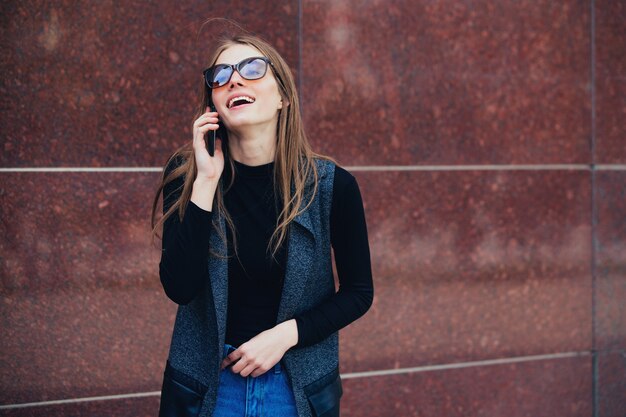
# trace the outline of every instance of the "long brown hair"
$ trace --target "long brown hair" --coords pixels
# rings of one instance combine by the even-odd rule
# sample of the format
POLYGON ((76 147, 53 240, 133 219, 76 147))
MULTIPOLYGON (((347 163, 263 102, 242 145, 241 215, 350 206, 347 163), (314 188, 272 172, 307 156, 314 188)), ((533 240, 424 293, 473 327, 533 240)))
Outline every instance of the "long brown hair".
MULTIPOLYGON (((220 54, 230 46, 240 44, 253 46, 272 62, 271 69, 275 76, 280 94, 285 104, 279 112, 277 131, 277 143, 274 161, 274 187, 280 209, 275 230, 270 240, 267 250, 273 257, 286 239, 289 225, 297 215, 306 210, 312 202, 318 188, 318 175, 315 163, 315 158, 330 159, 312 151, 304 130, 295 83, 290 68, 274 47, 259 37, 247 34, 241 34, 222 38, 217 41, 209 55, 208 66, 214 65, 220 54), (310 195, 305 195, 306 189, 312 184, 310 195), (301 207, 303 201, 307 201, 305 206, 301 207)), ((177 212, 181 221, 190 198, 197 171, 193 149, 191 142, 178 149, 168 160, 168 165, 175 160, 184 161, 165 177, 165 170, 153 202, 151 221, 153 236, 158 236, 158 231, 168 217, 177 212), (166 184, 184 175, 184 185, 179 199, 175 201, 162 217, 156 221, 156 213, 160 196, 166 184)), ((234 164, 228 150, 227 131, 221 128, 218 133, 222 139, 224 159, 224 170, 229 169, 230 184, 224 184, 224 173, 222 173, 213 203, 213 209, 223 216, 235 239, 236 234, 233 222, 224 204, 224 195, 233 183, 235 175, 234 164)), ((193 120, 197 119, 204 113, 211 94, 206 87, 203 79, 199 93, 200 103, 193 120)))

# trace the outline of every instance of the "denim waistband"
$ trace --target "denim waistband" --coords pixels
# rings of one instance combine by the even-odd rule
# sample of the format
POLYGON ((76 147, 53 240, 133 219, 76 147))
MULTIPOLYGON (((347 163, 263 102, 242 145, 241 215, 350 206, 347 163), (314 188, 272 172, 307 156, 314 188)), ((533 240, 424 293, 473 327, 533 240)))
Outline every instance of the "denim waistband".
MULTIPOLYGON (((223 357, 221 358, 224 358, 229 354, 238 348, 236 348, 236 347, 227 343, 226 342, 224 346, 223 357)), ((283 368, 282 369, 281 361, 278 362, 278 363, 274 365, 272 369, 267 372, 273 371, 273 373, 277 374, 281 373, 283 368)))

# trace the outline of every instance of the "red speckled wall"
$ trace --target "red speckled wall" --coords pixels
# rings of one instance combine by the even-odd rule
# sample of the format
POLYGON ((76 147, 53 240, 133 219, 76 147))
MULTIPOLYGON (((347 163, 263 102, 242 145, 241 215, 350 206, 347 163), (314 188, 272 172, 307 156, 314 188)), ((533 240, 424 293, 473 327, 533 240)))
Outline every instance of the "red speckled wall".
POLYGON ((0 119, 1 133, 0 180, 0 416, 155 416, 176 306, 163 294, 158 277, 159 241, 150 242, 149 214, 161 167, 174 150, 189 140, 206 49, 214 34, 209 26, 197 34, 203 19, 220 16, 231 17, 275 44, 296 73, 307 128, 315 150, 334 157, 357 177, 365 201, 375 282, 375 301, 367 315, 341 332, 342 415, 348 417, 523 417, 622 417, 626 408, 626 205, 626 3, 618 1, 409 1, 301 0, 297 2, 194 1, 188 2, 82 2, 4 1, 0 7, 0 119))

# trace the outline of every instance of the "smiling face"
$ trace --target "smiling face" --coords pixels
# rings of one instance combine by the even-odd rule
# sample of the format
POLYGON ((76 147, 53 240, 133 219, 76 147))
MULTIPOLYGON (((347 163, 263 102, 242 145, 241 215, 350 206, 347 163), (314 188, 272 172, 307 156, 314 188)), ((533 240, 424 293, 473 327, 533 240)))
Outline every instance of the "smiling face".
MULTIPOLYGON (((246 80, 235 70, 228 83, 224 86, 212 89, 212 100, 221 120, 229 131, 237 131, 251 126, 264 127, 277 125, 279 111, 283 106, 277 83, 269 63, 264 77, 257 80, 246 80)), ((247 58, 264 56, 261 52, 252 46, 241 44, 235 44, 224 50, 218 57, 215 64, 236 64, 247 58)))

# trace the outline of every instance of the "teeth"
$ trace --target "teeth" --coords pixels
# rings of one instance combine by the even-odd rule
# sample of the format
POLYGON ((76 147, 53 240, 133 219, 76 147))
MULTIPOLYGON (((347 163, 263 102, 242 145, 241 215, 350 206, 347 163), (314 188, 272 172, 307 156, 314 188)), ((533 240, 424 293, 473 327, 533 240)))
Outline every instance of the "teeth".
POLYGON ((232 108, 233 104, 237 101, 240 100, 244 100, 250 103, 253 103, 255 100, 253 98, 246 96, 239 96, 231 99, 228 104, 228 108, 232 108))

